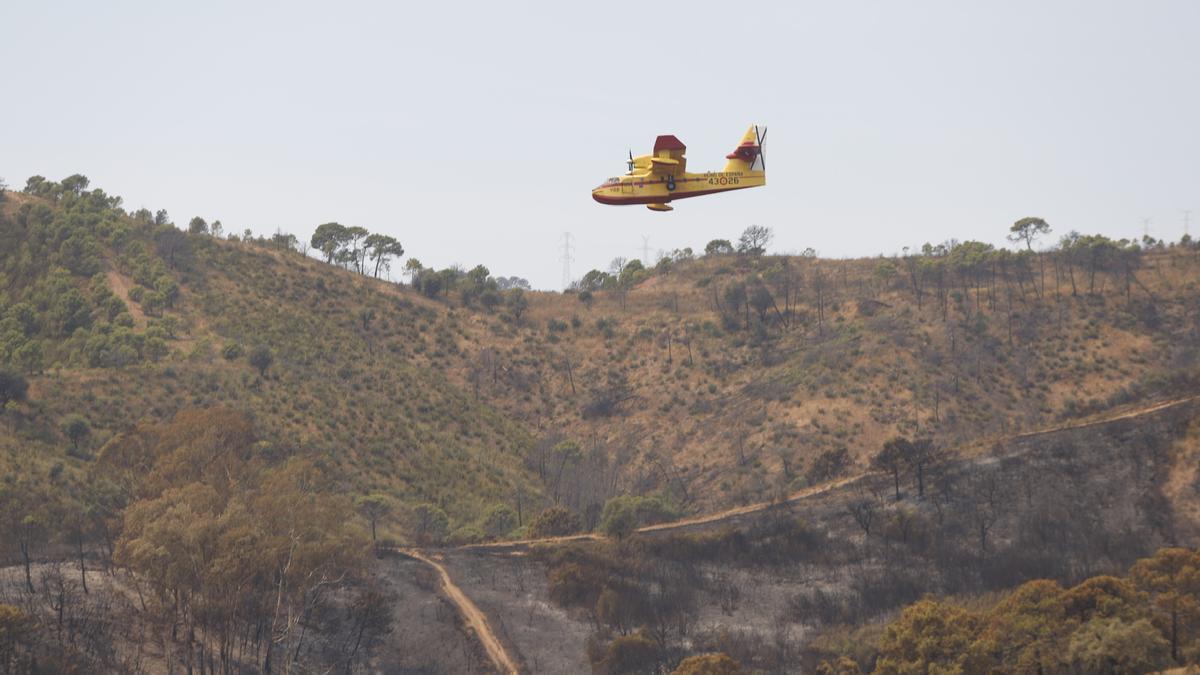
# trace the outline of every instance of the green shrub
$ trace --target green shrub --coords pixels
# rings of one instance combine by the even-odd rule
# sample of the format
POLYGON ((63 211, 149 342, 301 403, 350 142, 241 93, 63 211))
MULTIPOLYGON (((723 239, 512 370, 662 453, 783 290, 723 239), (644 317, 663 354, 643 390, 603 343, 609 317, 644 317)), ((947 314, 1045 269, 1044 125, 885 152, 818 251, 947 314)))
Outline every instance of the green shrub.
POLYGON ((28 382, 25 377, 18 373, 7 369, 0 369, 0 408, 12 401, 24 401, 27 395, 28 389, 28 382))
POLYGON ((532 538, 542 538, 560 536, 565 536, 578 533, 584 528, 580 516, 564 506, 552 506, 542 511, 528 526, 528 535, 532 538))
POLYGON ((506 505, 498 505, 489 510, 482 523, 482 533, 490 538, 501 538, 512 532, 517 526, 517 516, 514 510, 506 505))
POLYGON ((443 510, 430 504, 420 504, 410 511, 406 524, 409 532, 415 542, 422 545, 443 543, 447 538, 449 531, 449 518, 443 510))
POLYGON ((448 536, 447 543, 454 546, 459 546, 475 544, 483 542, 487 537, 482 529, 474 524, 469 524, 456 529, 448 536))
POLYGON ((243 349, 240 343, 232 342, 226 344, 221 350, 221 354, 224 359, 231 361, 238 359, 243 353, 243 349))
POLYGON ((621 636, 614 639, 603 653, 602 661, 593 665, 598 672, 609 673, 627 673, 660 672, 658 668, 661 657, 658 645, 643 632, 621 636))

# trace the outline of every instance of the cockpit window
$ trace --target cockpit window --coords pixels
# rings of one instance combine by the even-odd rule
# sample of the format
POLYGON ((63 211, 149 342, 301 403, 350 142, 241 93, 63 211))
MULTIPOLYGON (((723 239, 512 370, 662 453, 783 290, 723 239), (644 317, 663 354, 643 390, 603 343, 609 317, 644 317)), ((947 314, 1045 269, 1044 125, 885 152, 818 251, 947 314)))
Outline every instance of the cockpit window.
POLYGON ((620 181, 618 177, 611 177, 606 180, 604 184, 606 185, 610 185, 619 183, 620 181))

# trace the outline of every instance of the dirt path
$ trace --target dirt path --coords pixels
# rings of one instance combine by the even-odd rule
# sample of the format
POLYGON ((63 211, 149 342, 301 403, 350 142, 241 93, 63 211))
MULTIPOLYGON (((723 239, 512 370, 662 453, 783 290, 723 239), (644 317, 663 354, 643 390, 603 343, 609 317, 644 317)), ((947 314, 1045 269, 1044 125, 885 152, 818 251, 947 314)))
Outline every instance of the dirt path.
POLYGON ((124 301, 132 317, 137 328, 144 329, 147 324, 147 318, 139 305, 130 299, 129 292, 134 285, 132 281, 118 272, 112 260, 106 260, 106 277, 111 289, 117 297, 124 301))
POLYGON ((440 577, 442 589, 448 598, 456 607, 461 615, 477 636, 497 670, 508 675, 517 675, 519 671, 515 663, 489 625, 486 616, 453 581, 443 565, 419 551, 410 549, 399 549, 398 552, 429 565, 435 569, 440 577))
MULTIPOLYGON (((988 439, 981 439, 968 444, 967 448, 989 447, 997 443, 1017 441, 1044 435, 1105 424, 1146 415, 1199 399, 1196 394, 1122 411, 1114 411, 1094 418, 1037 430, 988 439)), ((706 515, 639 528, 637 531, 642 533, 666 531, 695 525, 715 523, 738 516, 762 511, 777 505, 777 502, 762 502, 706 515)), ((834 490, 868 477, 872 473, 863 473, 792 493, 783 503, 792 503, 834 490)))
POLYGON ((1113 411, 1094 418, 1044 429, 1021 433, 1001 438, 998 440, 1018 440, 1035 437, 1041 435, 1105 424, 1127 419, 1139 417, 1199 399, 1200 395, 1190 395, 1188 396, 1165 400, 1146 406, 1137 407, 1122 411, 1113 411))

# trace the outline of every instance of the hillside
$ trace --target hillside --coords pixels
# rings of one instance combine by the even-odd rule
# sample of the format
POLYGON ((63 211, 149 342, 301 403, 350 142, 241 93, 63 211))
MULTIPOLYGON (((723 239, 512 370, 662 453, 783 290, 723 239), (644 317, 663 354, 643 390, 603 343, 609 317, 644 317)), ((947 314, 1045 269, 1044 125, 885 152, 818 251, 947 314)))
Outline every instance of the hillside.
MULTIPOLYGON (((622 493, 661 495, 668 513, 697 512, 764 499, 865 468, 886 439, 900 435, 950 446, 1048 423, 1178 387, 1196 367, 1200 257, 1195 247, 1072 236, 1047 253, 1014 253, 975 243, 928 247, 920 256, 850 260, 740 253, 717 241, 703 257, 679 250, 649 270, 635 262, 585 276, 577 293, 499 291, 487 271, 417 270, 411 287, 377 279, 303 255, 291 235, 256 240, 181 233, 162 214, 124 212, 119 201, 72 178, 9 195, 3 207, 3 271, 4 364, 24 371, 30 383, 28 402, 7 413, 9 462, 72 474, 116 435, 142 419, 166 421, 182 409, 227 404, 251 411, 271 451, 317 453, 332 460, 354 495, 380 494, 407 508, 426 503, 445 509, 460 541, 478 538, 488 511, 507 506, 522 524, 543 507, 561 502, 594 527, 605 500, 622 493), (81 415, 90 432, 74 446, 63 425, 81 415), (261 372, 249 362, 253 351, 266 349, 272 362, 261 372)), ((395 537, 411 536, 406 519, 393 514, 379 524, 395 537)))
POLYGON ((30 384, 26 403, 5 414, 8 470, 36 475, 81 468, 111 440, 140 421, 168 421, 181 410, 227 404, 252 412, 264 438, 263 452, 325 455, 344 477, 351 494, 381 492, 407 504, 430 503, 444 507, 456 522, 468 521, 530 481, 520 466, 520 452, 530 444, 527 431, 438 374, 462 337, 456 312, 413 294, 371 283, 307 258, 258 245, 183 234, 173 227, 129 217, 95 191, 50 200, 11 193, 4 205, 0 236, 18 245, 5 248, 2 261, 4 364, 24 370, 30 384), (89 431, 76 450, 63 425, 80 416, 89 431), (268 349, 272 362, 261 373, 248 359, 258 347, 268 349))
MULTIPOLYGON (((711 241, 702 255, 677 250, 650 269, 633 260, 589 272, 568 293, 532 292, 483 268, 432 270, 408 258, 405 285, 376 279, 376 270, 402 255, 399 241, 335 223, 320 224, 306 247, 296 235, 229 236, 197 217, 184 233, 163 212, 125 211, 120 201, 75 175, 60 182, 31 179, 22 193, 0 193, 0 430, 0 526, 11 567, 0 571, 0 619, 15 627, 17 658, 78 667, 160 671, 202 665, 269 670, 274 662, 351 670, 389 663, 470 669, 509 654, 520 669, 623 671, 624 658, 646 658, 657 668, 709 649, 767 671, 844 655, 866 665, 903 657, 879 632, 927 592, 978 604, 975 628, 1008 617, 992 595, 1036 576, 1071 585, 1097 573, 1123 574, 1160 546, 1196 544, 1196 359, 1200 348, 1200 251, 1192 242, 1118 241, 1070 233, 1046 251, 1016 253, 975 242, 926 245, 920 254, 856 260, 766 254, 770 231, 750 227, 739 243, 711 241), (370 537, 441 549, 406 561, 370 558, 370 537), (449 547, 486 541, 580 533, 598 534, 544 546, 449 547), (63 606, 82 637, 55 632, 54 606, 63 606), (384 637, 397 628, 438 643, 390 645, 384 637)), ((1143 603, 1125 618, 1152 643, 1148 663, 1165 663, 1161 638, 1133 619, 1153 614, 1143 603)), ((1008 665, 983 631, 971 629, 981 658, 1008 665)))
MULTIPOLYGON (((851 659, 856 665, 832 672, 923 672, 922 663, 959 661, 969 652, 989 667, 961 666, 948 672, 1032 672, 1036 663, 1053 672, 1111 672, 1092 664, 1109 659, 1162 665, 1195 659, 1197 624, 1185 622, 1168 657, 1170 592, 1192 581, 1185 573, 1169 584, 1144 573, 1118 583, 1131 568, 1196 564, 1196 553, 1163 546, 1195 546, 1198 536, 1196 462, 1200 454, 1200 398, 1194 396, 1130 408, 1031 433, 1006 435, 981 454, 943 463, 927 473, 924 493, 913 470, 903 471, 896 494, 887 472, 869 472, 795 494, 785 502, 772 502, 709 517, 641 528, 633 536, 482 545, 444 551, 441 564, 482 610, 524 672, 637 672, 625 663, 670 664, 710 651, 731 655, 748 672, 817 672, 819 662, 851 659), (914 616, 936 597, 937 613, 1017 613, 985 633, 983 620, 957 621, 914 616), (887 634, 907 622, 932 647, 923 649, 887 634), (917 665, 898 669, 886 663, 901 656, 917 665), (1039 602, 1004 601, 1036 591, 1039 602), (1122 636, 1135 629, 1143 634, 1136 642, 1122 636)), ((1178 592, 1190 602, 1197 592, 1194 585, 1178 592)), ((1143 665, 1116 672, 1148 672, 1143 665)))
POLYGON ((798 257, 714 256, 659 265, 661 270, 628 289, 597 290, 587 305, 575 295, 538 294, 526 316, 541 330, 532 343, 526 334, 497 344, 509 381, 480 387, 486 400, 545 429, 544 438, 562 437, 632 458, 622 487, 629 490, 670 489, 703 509, 755 500, 845 472, 853 462, 862 465, 892 435, 931 436, 944 445, 1041 425, 1169 388, 1172 379, 1195 367, 1197 260, 1195 250, 1138 250, 1137 284, 1127 292, 1120 261, 1105 262, 1104 272, 1089 270, 1078 252, 1019 256, 997 251, 979 261, 965 260, 972 252, 957 250, 940 257, 835 261, 798 257), (1067 274, 1094 277, 1092 292, 1070 290, 1067 274), (609 414, 588 414, 590 406, 629 396, 609 414), (520 395, 522 383, 537 383, 535 400, 520 395), (922 299, 916 299, 908 266, 913 266, 922 299))

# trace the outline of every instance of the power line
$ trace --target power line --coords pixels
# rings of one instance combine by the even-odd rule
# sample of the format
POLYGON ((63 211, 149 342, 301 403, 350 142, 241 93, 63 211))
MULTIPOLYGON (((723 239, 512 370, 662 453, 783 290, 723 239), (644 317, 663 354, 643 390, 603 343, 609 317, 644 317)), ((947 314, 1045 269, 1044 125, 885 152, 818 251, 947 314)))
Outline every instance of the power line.
POLYGON ((1183 216, 1184 234, 1186 237, 1189 233, 1189 229, 1191 210, 1182 210, 1183 216))
POLYGON ((1142 217, 1143 229, 1143 233, 1144 237, 1148 235, 1149 229, 1149 225, 1152 219, 1148 217, 1142 217))
POLYGON ((648 266, 650 265, 649 252, 649 236, 645 235, 642 235, 643 242, 642 251, 642 261, 644 265, 648 266))
POLYGON ((560 261, 563 265, 562 288, 565 290, 570 287, 572 280, 570 266, 574 259, 573 255, 574 251, 574 247, 572 243, 572 236, 570 232, 563 232, 562 237, 562 249, 560 261))

